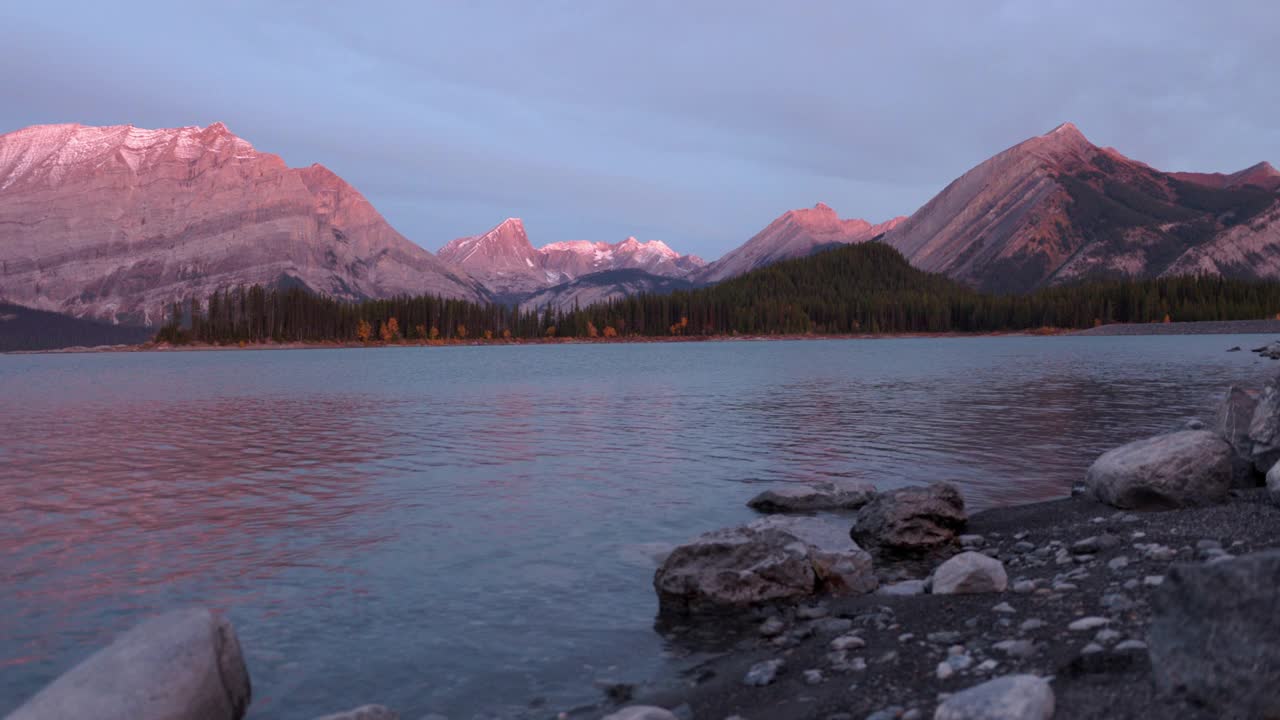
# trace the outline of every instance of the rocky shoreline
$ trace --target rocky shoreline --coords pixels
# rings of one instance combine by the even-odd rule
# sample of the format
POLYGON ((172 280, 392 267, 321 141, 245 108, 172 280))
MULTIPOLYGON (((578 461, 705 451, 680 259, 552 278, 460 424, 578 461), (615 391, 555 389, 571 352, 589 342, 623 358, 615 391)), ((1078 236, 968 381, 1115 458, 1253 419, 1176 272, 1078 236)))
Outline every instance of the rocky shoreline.
MULTIPOLYGON (((710 531, 667 554, 653 578, 661 609, 655 625, 674 654, 711 656, 674 682, 640 688, 621 682, 604 683, 601 704, 565 712, 532 711, 531 717, 620 720, 977 720, 1072 718, 1280 718, 1280 463, 1280 379, 1258 390, 1231 387, 1213 419, 1113 449, 1098 458, 1069 498, 967 514, 960 491, 945 482, 881 492, 868 485, 828 482, 770 488, 747 503, 763 516, 744 526, 710 531)), ((238 640, 228 621, 205 609, 173 611, 139 625, 60 677, 10 715, 10 720, 45 720, 68 717, 237 720, 245 715, 253 695, 238 640)), ((400 716, 382 706, 362 706, 323 720, 390 720, 400 716)))

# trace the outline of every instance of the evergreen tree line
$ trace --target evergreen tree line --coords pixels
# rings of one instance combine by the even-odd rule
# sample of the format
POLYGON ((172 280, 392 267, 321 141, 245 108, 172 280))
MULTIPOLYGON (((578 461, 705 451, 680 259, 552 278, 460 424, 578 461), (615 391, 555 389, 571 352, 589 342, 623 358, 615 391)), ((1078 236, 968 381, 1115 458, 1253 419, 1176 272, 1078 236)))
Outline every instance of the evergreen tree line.
POLYGON ((1016 331, 1046 327, 1076 329, 1109 323, 1257 319, 1280 313, 1280 283, 1200 276, 1148 279, 1119 279, 1056 287, 1021 295, 981 294, 943 276, 916 270, 894 248, 878 243, 864 243, 772 265, 710 287, 659 294, 641 294, 573 310, 521 311, 513 307, 426 296, 347 302, 296 289, 233 288, 214 293, 203 305, 196 300, 172 307, 157 339, 173 342, 351 341, 454 340, 557 337, 676 336, 1016 331))

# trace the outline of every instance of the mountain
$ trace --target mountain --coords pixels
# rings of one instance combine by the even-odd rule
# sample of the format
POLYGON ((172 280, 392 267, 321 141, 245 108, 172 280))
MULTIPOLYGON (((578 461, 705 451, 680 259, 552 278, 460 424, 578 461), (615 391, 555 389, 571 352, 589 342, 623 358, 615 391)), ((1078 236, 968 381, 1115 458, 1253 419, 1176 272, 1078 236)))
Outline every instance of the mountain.
POLYGON ((0 303, 0 352, 42 350, 79 346, 126 345, 138 344, 149 340, 155 333, 154 329, 138 326, 116 325, 107 322, 74 318, 60 313, 36 310, 12 304, 0 303))
POLYGON ((485 292, 471 279, 397 233, 361 194, 322 165, 291 169, 276 155, 260 152, 219 123, 204 127, 146 130, 130 126, 92 127, 72 124, 35 126, 0 136, 0 299, 30 307, 125 323, 154 324, 168 302, 239 284, 298 285, 336 297, 353 299, 427 293, 481 301, 485 292))
POLYGON ((1265 162, 1233 175, 1166 173, 1089 142, 1075 126, 1069 123, 1009 148, 966 172, 906 220, 887 232, 883 241, 900 250, 915 267, 944 274, 981 290, 1018 293, 1086 278, 1141 277, 1206 272, 1240 278, 1280 278, 1280 176, 1265 162))
POLYGON ((484 234, 455 239, 439 250, 439 257, 464 269, 481 282, 494 297, 509 302, 522 302, 529 296, 588 274, 624 269, 637 269, 653 275, 672 277, 684 277, 703 268, 704 262, 695 256, 679 254, 660 241, 639 242, 633 236, 617 243, 582 241, 555 242, 536 249, 530 242, 522 221, 517 218, 509 218, 484 234))
POLYGON ((521 310, 542 310, 549 306, 558 311, 570 311, 577 307, 585 307, 622 297, 644 293, 664 294, 679 290, 692 289, 696 285, 682 278, 657 275, 638 268, 624 268, 587 274, 565 283, 542 290, 527 297, 520 304, 521 310))
POLYGON ((875 225, 863 219, 841 220, 835 211, 824 203, 818 203, 812 209, 789 210, 741 246, 731 251, 694 276, 700 282, 718 282, 779 261, 807 256, 818 250, 870 240, 890 230, 905 218, 897 218, 875 225))

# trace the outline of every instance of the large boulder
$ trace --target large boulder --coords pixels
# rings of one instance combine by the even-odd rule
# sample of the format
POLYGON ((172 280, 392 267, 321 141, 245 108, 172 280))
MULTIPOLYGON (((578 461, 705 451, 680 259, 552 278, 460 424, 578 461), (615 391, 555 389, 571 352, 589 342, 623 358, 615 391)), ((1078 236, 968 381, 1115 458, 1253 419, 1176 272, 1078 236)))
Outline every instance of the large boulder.
POLYGON ((1264 388, 1258 399, 1249 427, 1249 437, 1252 442, 1251 456, 1255 469, 1260 473, 1266 474, 1280 459, 1280 390, 1275 381, 1270 381, 1264 388))
POLYGON ((850 536, 862 546, 892 553, 911 554, 929 553, 952 546, 958 533, 967 521, 963 498, 956 486, 943 482, 937 482, 927 486, 904 488, 880 494, 858 511, 850 536))
POLYGON ((822 510, 856 510, 869 502, 876 495, 876 487, 867 483, 854 483, 831 481, 804 484, 786 484, 766 489, 747 502, 748 507, 767 513, 804 512, 822 510))
POLYGON ((792 518, 770 517, 743 526, 713 531, 673 550, 655 574, 654 583, 663 612, 699 612, 740 608, 775 601, 797 600, 824 592, 856 594, 874 591, 877 585, 870 556, 849 539, 842 529, 830 526, 815 518, 792 518))
POLYGON ((1214 432, 1202 430, 1169 433, 1133 442, 1113 449, 1100 456, 1088 470, 1085 482, 1098 500, 1116 507, 1130 509, 1155 509, 1206 505, 1224 501, 1232 486, 1231 446, 1214 432))
POLYGON ((1252 452, 1253 442, 1250 437, 1250 428, 1258 403, 1258 398, 1256 394, 1237 386, 1232 386, 1228 390, 1213 419, 1211 430, 1228 442, 1232 449, 1232 473, 1234 487, 1250 487, 1258 485, 1258 474, 1254 467, 1252 452))
POLYGON ((1182 696, 1212 709, 1218 717, 1280 718, 1280 612, 1280 549, 1210 564, 1175 564, 1155 593, 1148 645, 1155 685, 1161 693, 1182 696))
POLYGON ((939 566, 933 576, 931 590, 932 594, 969 594, 1003 592, 1008 588, 1008 578, 1005 568, 999 560, 977 552, 967 551, 950 558, 939 566))
POLYGON ((1280 463, 1276 463, 1266 475, 1265 482, 1269 497, 1273 504, 1280 505, 1280 463))
POLYGON ((1052 689, 1047 681, 1034 675, 1010 675, 994 679, 951 695, 939 705, 934 714, 934 720, 1048 720, 1053 717, 1055 710, 1055 698, 1052 689))
POLYGON ((228 620, 205 609, 172 611, 139 624, 61 676, 8 716, 7 720, 52 720, 66 718, 95 718, 99 720, 237 720, 245 714, 251 698, 250 681, 235 631, 228 620))
POLYGON ((655 706, 628 706, 602 718, 602 720, 678 720, 678 716, 663 708, 655 706))

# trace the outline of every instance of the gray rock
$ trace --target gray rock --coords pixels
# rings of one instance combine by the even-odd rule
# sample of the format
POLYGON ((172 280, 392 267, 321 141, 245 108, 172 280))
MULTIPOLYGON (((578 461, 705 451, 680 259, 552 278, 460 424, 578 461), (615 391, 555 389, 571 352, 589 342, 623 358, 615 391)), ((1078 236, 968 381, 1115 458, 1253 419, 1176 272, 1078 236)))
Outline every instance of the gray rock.
POLYGON ((1214 417, 1211 428, 1217 434, 1228 442, 1232 449, 1232 473, 1234 487, 1249 487, 1257 485, 1257 472, 1254 467, 1252 454, 1253 442, 1250 437, 1250 426, 1258 404, 1257 395, 1237 386, 1232 386, 1228 390, 1214 417))
POLYGON ((933 576, 932 593, 939 595, 1002 592, 1007 588, 1008 582, 1007 574, 1001 562, 980 553, 970 551, 959 554, 951 558, 938 567, 933 576))
POLYGON ((1047 720, 1054 715, 1054 694, 1047 681, 1033 675, 1011 675, 997 678, 982 684, 951 695, 938 706, 933 720, 1047 720))
POLYGON ((1265 477, 1266 486, 1269 498, 1273 504, 1280 505, 1280 464, 1277 464, 1268 471, 1265 477))
POLYGON ((713 531, 675 549, 655 573, 654 584, 663 612, 695 612, 748 606, 771 601, 804 599, 820 592, 859 594, 873 591, 878 583, 872 567, 871 557, 848 538, 843 529, 814 518, 768 517, 744 526, 713 531))
POLYGON ((666 709, 654 706, 631 706, 619 710, 605 717, 601 720, 679 720, 677 716, 666 709))
POLYGON ((753 664, 744 677, 743 683, 749 686, 756 686, 760 687, 772 684, 785 666, 783 659, 772 659, 753 664))
POLYGON ((881 586, 875 593, 882 595, 897 596, 907 596, 923 594, 925 587, 925 580, 908 580, 881 586))
POLYGON ((1121 508, 1165 508, 1207 505, 1225 500, 1232 486, 1231 448, 1225 440, 1210 431, 1178 431, 1133 442, 1108 451, 1098 458, 1088 470, 1086 481, 1099 501, 1121 508))
POLYGON ((805 512, 819 510, 855 510, 868 503, 876 495, 876 488, 871 484, 833 481, 825 481, 809 484, 786 484, 767 489, 749 500, 747 506, 762 512, 805 512))
POLYGON ((1250 457, 1257 472, 1265 475, 1280 458, 1280 388, 1274 380, 1267 383, 1259 397, 1249 425, 1250 457))
POLYGON ((1033 656, 1037 651, 1035 644, 1027 640, 1005 640, 993 644, 992 648, 1001 652, 1010 657, 1024 658, 1033 656))
POLYGON ((763 621, 759 628, 759 634, 765 638, 775 637, 783 633, 786 628, 786 624, 780 617, 772 616, 763 621))
POLYGON ((328 715, 319 718, 315 720, 399 720, 399 714, 381 705, 369 704, 345 712, 328 715))
POLYGON ((204 608, 172 611, 139 624, 61 676, 8 716, 7 720, 52 720, 56 718, 95 718, 99 720, 235 720, 244 716, 251 699, 251 684, 232 623, 204 608))
POLYGON ((958 532, 963 529, 967 521, 963 498, 956 487, 948 483, 934 483, 926 487, 903 488, 880 494, 859 510, 851 534, 853 538, 865 547, 893 553, 919 554, 932 552, 953 544, 958 532))
POLYGON ((1219 717, 1280 717, 1280 616, 1275 612, 1280 603, 1280 550, 1272 550, 1213 564, 1176 564, 1170 569, 1163 584, 1153 594, 1153 613, 1148 638, 1152 672, 1158 691, 1170 695, 1183 695, 1214 710, 1219 717))
POLYGON ((1077 619, 1068 625, 1068 629, 1072 631, 1087 631, 1096 629, 1106 625, 1111 621, 1107 618, 1096 616, 1090 616, 1077 619))

